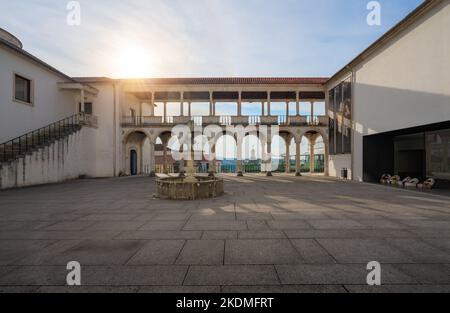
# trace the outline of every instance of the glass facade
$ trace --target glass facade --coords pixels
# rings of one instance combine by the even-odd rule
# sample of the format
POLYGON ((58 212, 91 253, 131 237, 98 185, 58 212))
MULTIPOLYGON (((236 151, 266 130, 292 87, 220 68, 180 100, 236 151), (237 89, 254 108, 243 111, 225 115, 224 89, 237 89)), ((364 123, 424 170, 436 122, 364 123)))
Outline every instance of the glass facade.
POLYGON ((435 178, 440 179, 450 180, 450 130, 444 130, 440 131, 432 132, 426 134, 426 140, 427 160, 426 164, 427 172, 427 176, 435 178))
POLYGON ((329 91, 329 107, 330 109, 328 113, 329 119, 329 148, 330 154, 334 154, 335 150, 335 125, 334 104, 334 90, 329 91))
POLYGON ((348 78, 329 92, 329 141, 330 153, 331 155, 340 154, 346 154, 351 153, 351 135, 352 107, 351 98, 352 100, 351 79, 348 78))

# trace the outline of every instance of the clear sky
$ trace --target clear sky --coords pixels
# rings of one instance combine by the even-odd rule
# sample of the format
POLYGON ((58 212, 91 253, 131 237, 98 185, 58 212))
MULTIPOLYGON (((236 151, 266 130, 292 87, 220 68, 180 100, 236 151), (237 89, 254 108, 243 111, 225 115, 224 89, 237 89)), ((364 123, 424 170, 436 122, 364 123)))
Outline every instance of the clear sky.
POLYGON ((68 0, 32 0, 22 1, 0 0, 0 27, 10 31, 23 41, 25 49, 71 76, 151 77, 230 76, 330 76, 420 4, 423 0, 381 0, 381 26, 369 26, 366 21, 368 0, 126 0, 80 0, 81 10, 81 26, 69 26, 66 22, 68 0))
MULTIPOLYGON (((367 20, 369 0, 125 0, 80 0, 81 22, 80 26, 68 26, 67 22, 67 0, 32 0, 22 1, 0 0, 0 26, 17 36, 23 43, 26 50, 71 76, 107 76, 115 78, 144 77, 255 76, 283 76, 326 77, 331 76, 420 4, 423 0, 379 0, 381 7, 381 26, 369 26, 367 20)), ((225 138, 225 143, 219 143, 218 154, 231 158, 236 154, 233 139, 225 138)), ((218 104, 218 114, 233 115, 236 107, 229 104, 218 104)), ((275 140, 272 150, 277 156, 285 153, 284 141, 275 140)), ((255 149, 259 158, 257 138, 251 138, 245 155, 249 158, 251 149, 255 149)), ((273 114, 285 115, 284 104, 273 103, 273 114)), ((197 105, 192 113, 201 115, 207 112, 207 106, 197 105)), ((244 114, 258 115, 260 107, 244 108, 244 114)), ((179 105, 169 107, 169 114, 176 115, 179 105)), ((303 142, 302 153, 309 151, 308 142, 303 142)), ((308 114, 309 107, 306 103, 306 109, 302 108, 302 114, 308 114)), ((291 145, 291 155, 295 155, 295 145, 291 145)), ((160 105, 156 113, 162 110, 160 105)))

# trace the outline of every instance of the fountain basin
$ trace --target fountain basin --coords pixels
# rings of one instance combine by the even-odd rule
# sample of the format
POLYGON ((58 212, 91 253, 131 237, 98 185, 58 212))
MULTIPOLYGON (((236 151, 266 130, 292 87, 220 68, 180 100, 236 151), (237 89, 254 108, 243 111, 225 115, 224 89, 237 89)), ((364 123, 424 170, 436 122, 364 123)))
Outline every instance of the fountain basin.
POLYGON ((223 178, 215 177, 199 176, 177 177, 163 176, 165 177, 158 177, 156 181, 157 187, 157 192, 156 197, 163 199, 174 200, 190 200, 214 198, 224 195, 224 183, 223 178))

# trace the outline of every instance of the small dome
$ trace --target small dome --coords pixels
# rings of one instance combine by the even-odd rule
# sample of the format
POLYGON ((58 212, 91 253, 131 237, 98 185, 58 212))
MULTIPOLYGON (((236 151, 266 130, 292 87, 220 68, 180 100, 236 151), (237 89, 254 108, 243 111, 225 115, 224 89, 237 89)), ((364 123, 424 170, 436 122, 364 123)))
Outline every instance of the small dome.
POLYGON ((1 28, 0 29, 0 39, 1 39, 21 49, 23 48, 23 45, 21 41, 16 37, 7 31, 1 28))

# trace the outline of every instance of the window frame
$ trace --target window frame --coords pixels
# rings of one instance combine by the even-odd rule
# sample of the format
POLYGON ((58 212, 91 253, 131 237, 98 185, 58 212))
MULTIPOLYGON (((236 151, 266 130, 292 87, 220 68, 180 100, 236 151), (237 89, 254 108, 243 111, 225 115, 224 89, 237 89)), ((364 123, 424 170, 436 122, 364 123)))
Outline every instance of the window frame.
POLYGON ((90 102, 84 102, 84 112, 82 111, 81 102, 78 102, 78 111, 81 112, 82 112, 89 115, 94 115, 94 106, 93 102, 89 101, 90 102), (91 107, 91 113, 86 113, 86 105, 90 105, 91 107))
POLYGON ((13 88, 12 97, 13 101, 16 102, 30 106, 34 106, 34 80, 26 75, 17 72, 13 72, 12 79, 12 90, 13 88), (16 79, 17 77, 27 81, 29 82, 29 102, 21 99, 16 98, 16 79))

